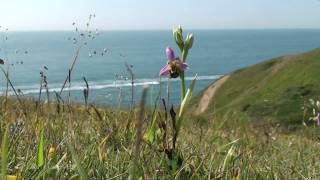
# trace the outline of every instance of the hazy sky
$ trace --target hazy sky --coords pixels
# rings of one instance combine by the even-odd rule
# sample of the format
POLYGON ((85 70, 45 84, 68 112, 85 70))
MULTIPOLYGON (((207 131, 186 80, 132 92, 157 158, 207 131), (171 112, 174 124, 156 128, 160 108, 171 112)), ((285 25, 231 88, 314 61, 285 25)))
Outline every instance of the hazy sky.
POLYGON ((100 29, 108 30, 127 29, 170 29, 174 26, 179 24, 190 29, 214 29, 265 28, 320 28, 320 0, 49 0, 0 0, 0 25, 7 27, 12 30, 65 30, 72 29, 72 22, 84 22, 90 13, 95 13, 97 17, 94 21, 94 26, 100 29))

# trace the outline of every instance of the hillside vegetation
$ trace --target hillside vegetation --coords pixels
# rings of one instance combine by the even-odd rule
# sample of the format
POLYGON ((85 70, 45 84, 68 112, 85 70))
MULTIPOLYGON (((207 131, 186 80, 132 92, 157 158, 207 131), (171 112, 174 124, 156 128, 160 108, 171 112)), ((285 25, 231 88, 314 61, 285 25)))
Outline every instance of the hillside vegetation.
MULTIPOLYGON (((222 117, 231 119, 234 121, 242 120, 257 124, 272 124, 280 126, 290 130, 294 130, 301 126, 303 122, 308 123, 307 119, 309 114, 304 112, 303 108, 310 98, 317 98, 320 94, 320 48, 310 52, 294 55, 290 55, 269 60, 247 68, 241 69, 229 74, 227 79, 215 91, 214 95, 210 100, 206 109, 201 115, 207 117, 215 117, 218 119, 222 117)), ((210 87, 205 90, 197 97, 193 99, 192 108, 199 110, 199 104, 200 100, 205 93, 210 91, 210 87)))

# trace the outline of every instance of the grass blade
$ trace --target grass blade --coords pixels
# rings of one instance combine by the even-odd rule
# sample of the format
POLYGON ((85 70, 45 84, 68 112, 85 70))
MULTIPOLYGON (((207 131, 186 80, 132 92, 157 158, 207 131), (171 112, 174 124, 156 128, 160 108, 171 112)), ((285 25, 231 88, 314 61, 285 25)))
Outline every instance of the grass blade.
POLYGON ((229 166, 232 162, 234 158, 235 154, 235 148, 233 144, 228 151, 228 152, 225 158, 222 168, 222 172, 224 172, 229 166))
POLYGON ((140 154, 140 147, 142 138, 141 138, 143 122, 144 120, 145 106, 148 89, 148 87, 144 87, 140 103, 140 109, 139 116, 137 120, 136 128, 137 130, 136 135, 136 139, 135 146, 133 150, 133 159, 132 161, 130 173, 128 178, 129 180, 133 180, 137 179, 137 175, 138 173, 136 171, 138 166, 138 162, 140 154))
POLYGON ((151 143, 153 143, 155 139, 156 129, 157 131, 156 127, 157 123, 156 125, 157 119, 157 113, 155 112, 154 111, 152 123, 151 124, 146 135, 145 135, 144 139, 150 142, 151 143))
POLYGON ((8 151, 9 147, 8 140, 9 142, 8 137, 8 130, 9 128, 7 127, 3 136, 2 140, 1 163, 1 179, 6 179, 7 167, 8 161, 7 163, 8 157, 8 151))
POLYGON ((37 153, 37 167, 40 168, 44 165, 45 160, 44 159, 44 132, 43 127, 40 133, 40 136, 38 144, 37 153))

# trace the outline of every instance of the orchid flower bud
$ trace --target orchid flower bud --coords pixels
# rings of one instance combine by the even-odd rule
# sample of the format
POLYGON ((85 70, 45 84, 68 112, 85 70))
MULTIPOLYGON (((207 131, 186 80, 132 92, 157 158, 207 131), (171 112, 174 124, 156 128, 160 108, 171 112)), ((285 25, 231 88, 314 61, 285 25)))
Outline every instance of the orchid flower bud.
POLYGON ((194 38, 193 34, 188 34, 188 35, 186 39, 186 47, 189 49, 191 49, 193 45, 194 38))
POLYGON ((177 28, 173 31, 174 38, 176 42, 180 49, 183 49, 184 45, 183 37, 182 33, 182 29, 181 26, 177 26, 179 27, 177 28))
POLYGON ((179 25, 176 29, 176 31, 180 33, 181 35, 183 32, 182 27, 179 25))

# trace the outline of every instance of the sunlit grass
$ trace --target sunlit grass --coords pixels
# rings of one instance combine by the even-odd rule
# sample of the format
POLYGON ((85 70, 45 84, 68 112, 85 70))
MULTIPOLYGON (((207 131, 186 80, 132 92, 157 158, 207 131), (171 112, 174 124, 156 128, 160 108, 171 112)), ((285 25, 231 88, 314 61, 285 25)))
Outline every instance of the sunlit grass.
MULTIPOLYGON (((205 127, 198 125, 184 126, 177 143, 183 160, 180 165, 174 172, 169 165, 166 154, 161 152, 162 147, 151 144, 145 140, 141 142, 139 154, 135 156, 134 149, 136 141, 136 129, 134 125, 138 118, 139 109, 129 111, 105 109, 98 109, 102 120, 98 117, 97 113, 93 108, 82 106, 64 106, 64 111, 57 113, 55 104, 43 104, 39 113, 35 112, 35 103, 24 101, 28 108, 26 117, 20 112, 15 109, 17 102, 11 100, 8 104, 8 110, 4 115, 2 112, 1 136, 6 140, 5 127, 10 127, 7 137, 9 141, 8 148, 8 153, 1 151, 2 165, 6 166, 5 159, 8 154, 7 169, 1 170, 8 175, 14 175, 20 178, 33 179, 37 177, 54 178, 54 179, 84 177, 95 177, 99 179, 123 179, 128 177, 133 158, 137 158, 136 177, 143 177, 147 179, 156 178, 181 178, 192 177, 196 179, 201 178, 241 178, 246 179, 267 178, 283 178, 287 179, 319 176, 320 160, 319 146, 318 142, 308 139, 302 135, 287 135, 277 132, 276 128, 271 127, 267 129, 252 128, 241 122, 237 127, 233 124, 224 124, 208 121, 205 127), (43 142, 43 156, 39 152, 43 142), (72 121, 68 122, 68 116, 72 116, 72 121), (39 124, 43 124, 43 130, 39 129, 39 124), (22 122, 22 126, 17 126, 18 122, 22 122), (43 139, 40 137, 43 131, 43 139)), ((144 119, 141 132, 145 132, 152 119, 152 111, 146 111, 143 115, 144 119)), ((157 139, 161 139, 163 131, 155 133, 157 139)), ((2 140, 3 150, 6 142, 2 140)))

